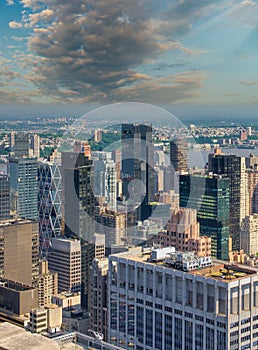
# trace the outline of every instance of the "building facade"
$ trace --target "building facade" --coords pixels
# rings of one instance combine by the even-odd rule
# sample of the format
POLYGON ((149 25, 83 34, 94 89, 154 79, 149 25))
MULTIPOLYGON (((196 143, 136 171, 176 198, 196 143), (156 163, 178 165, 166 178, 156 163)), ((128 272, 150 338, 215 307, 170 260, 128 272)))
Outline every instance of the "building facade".
POLYGON ((194 174, 181 174, 179 178, 180 203, 180 207, 196 209, 197 211, 197 220, 200 224, 200 235, 211 237, 211 255, 216 258, 227 260, 228 256, 229 228, 229 219, 230 211, 229 198, 230 194, 229 179, 218 175, 205 176, 194 174))
POLYGON ((170 143, 170 162, 174 169, 174 171, 187 171, 188 169, 188 144, 186 140, 184 139, 177 139, 179 138, 172 140, 170 143))
POLYGON ((38 201, 39 223, 40 256, 42 258, 47 256, 49 248, 51 244, 52 237, 58 236, 61 234, 62 224, 62 209, 61 166, 60 162, 39 162, 38 175, 38 201))
POLYGON ((59 238, 53 238, 51 250, 50 249, 49 254, 48 261, 50 270, 58 273, 58 293, 63 292, 81 292, 81 244, 79 240, 63 238, 59 238))
POLYGON ((39 267, 39 255, 38 251, 39 247, 38 236, 38 226, 37 222, 20 219, 18 220, 8 220, 0 221, 0 277, 11 280, 31 286, 38 287, 39 267))
MULTIPOLYGON (((148 350, 158 349, 163 350, 195 350, 256 349, 258 345, 258 297, 258 280, 257 269, 238 265, 231 265, 221 261, 213 261, 210 266, 203 266, 199 265, 198 269, 180 270, 184 254, 179 254, 178 264, 170 265, 164 261, 150 262, 151 254, 143 254, 139 248, 128 252, 115 255, 109 257, 108 302, 110 306, 108 319, 109 329, 109 342, 127 349, 148 350)), ((186 256, 186 260, 191 265, 191 260, 186 256)))
POLYGON ((2 174, 0 174, 0 220, 4 220, 9 218, 10 216, 10 188, 9 179, 8 175, 2 174))
POLYGON ((49 271, 48 266, 48 261, 46 260, 41 260, 39 263, 39 282, 38 286, 39 292, 39 307, 42 307, 51 304, 53 295, 57 294, 58 292, 58 273, 49 271))

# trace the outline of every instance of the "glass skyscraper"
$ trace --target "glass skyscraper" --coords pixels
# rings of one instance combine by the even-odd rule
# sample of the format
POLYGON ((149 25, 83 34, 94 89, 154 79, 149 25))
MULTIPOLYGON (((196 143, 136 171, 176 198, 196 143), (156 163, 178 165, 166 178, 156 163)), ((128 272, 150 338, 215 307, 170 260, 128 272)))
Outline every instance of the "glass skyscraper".
POLYGON ((200 235, 211 237, 211 255, 216 258, 226 260, 228 260, 229 227, 229 196, 230 192, 229 187, 230 182, 228 178, 215 175, 211 176, 193 175, 187 174, 181 174, 179 182, 180 198, 180 207, 185 207, 192 208, 197 210, 197 219, 200 224, 200 235))
POLYGON ((17 217, 33 220, 38 220, 38 163, 37 158, 32 157, 30 158, 23 157, 23 158, 10 157, 9 160, 10 188, 11 210, 13 214, 19 216, 17 217))

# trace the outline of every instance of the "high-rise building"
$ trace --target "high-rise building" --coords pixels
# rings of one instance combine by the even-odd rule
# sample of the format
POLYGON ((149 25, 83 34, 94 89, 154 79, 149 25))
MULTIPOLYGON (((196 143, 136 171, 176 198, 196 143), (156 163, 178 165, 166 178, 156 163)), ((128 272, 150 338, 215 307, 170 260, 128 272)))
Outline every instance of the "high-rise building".
POLYGON ((170 162, 174 169, 174 171, 187 171, 188 169, 188 144, 186 140, 177 138, 170 142, 170 162))
POLYGON ((258 251, 258 235, 257 237, 258 229, 258 214, 255 214, 247 216, 243 219, 241 227, 241 249, 243 249, 246 254, 251 255, 255 255, 258 251))
POLYGON ((10 157, 9 160, 10 188, 10 203, 11 209, 17 216, 25 219, 38 220, 38 163, 37 158, 24 158, 10 157))
POLYGON ((90 309, 91 321, 90 326, 91 330, 98 333, 103 335, 104 340, 107 341, 107 331, 108 327, 107 320, 107 294, 108 258, 103 258, 101 259, 94 259, 91 266, 90 273, 90 309))
POLYGON ((229 197, 230 193, 229 184, 229 179, 217 175, 209 176, 205 176, 194 174, 181 174, 179 178, 180 202, 180 207, 196 209, 197 211, 197 219, 200 224, 200 231, 201 235, 211 237, 211 256, 217 258, 227 260, 228 256, 229 226, 229 197))
POLYGON ((0 278, 3 278, 11 280, 31 286, 38 286, 39 268, 38 237, 38 223, 33 221, 27 220, 19 219, 17 220, 6 220, 0 221, 0 278))
POLYGON ((123 192, 124 197, 130 200, 131 192, 133 193, 133 200, 137 207, 136 211, 138 220, 142 221, 148 218, 151 214, 151 209, 150 202, 154 202, 154 150, 152 142, 152 128, 150 125, 136 124, 122 124, 122 170, 123 192), (133 185, 131 189, 130 188, 131 181, 133 185), (144 185, 145 189, 141 186, 144 185))
POLYGON ((108 315, 108 334, 110 343, 127 349, 194 350, 256 349, 258 344, 258 332, 254 331, 258 328, 258 281, 257 268, 252 268, 242 265, 231 264, 221 261, 212 261, 208 258, 195 258, 192 253, 179 253, 172 251, 161 258, 162 251, 147 254, 138 248, 127 252, 115 255, 109 257, 108 298, 109 311, 108 315), (156 253, 157 260, 153 259, 153 254, 156 253))
POLYGON ((62 224, 62 211, 61 178, 61 164, 55 161, 53 162, 44 161, 39 162, 38 175, 38 201, 39 223, 40 257, 46 257, 50 246, 52 237, 58 236, 61 234, 62 224))
POLYGON ((105 208, 101 207, 96 207, 95 215, 96 225, 96 232, 105 235, 105 240, 107 248, 113 245, 118 245, 122 244, 123 240, 126 236, 126 213, 118 213, 110 211, 105 208))
POLYGON ((30 135, 30 150, 31 156, 38 158, 40 157, 40 138, 37 134, 34 134, 30 135))
POLYGON ((249 209, 249 213, 251 214, 258 213, 258 170, 256 169, 248 169, 247 172, 247 185, 248 189, 249 209))
POLYGON ((221 154, 220 150, 216 150, 214 154, 209 154, 209 171, 219 175, 223 175, 229 178, 229 186, 230 190, 229 199, 230 203, 229 228, 229 233, 233 240, 233 250, 240 250, 240 229, 241 197, 240 199, 241 191, 241 157, 236 156, 232 155, 221 154))
POLYGON ((82 153, 77 154, 75 153, 62 153, 62 175, 64 175, 63 179, 64 201, 64 212, 65 234, 68 236, 77 236, 89 242, 94 242, 94 221, 95 199, 93 191, 94 186, 93 161, 82 153))
POLYGON ((53 295, 57 294, 58 292, 58 273, 49 271, 48 266, 48 261, 46 260, 40 260, 39 265, 39 282, 38 286, 39 292, 39 307, 42 307, 51 304, 53 295))
POLYGON ((105 202, 109 210, 115 211, 117 210, 117 206, 116 202, 117 198, 116 175, 116 165, 111 158, 111 152, 98 152, 94 161, 94 192, 96 196, 105 197, 105 202))
POLYGON ((70 292, 81 292, 81 244, 79 240, 70 239, 64 238, 58 237, 60 238, 52 238, 52 246, 48 256, 49 269, 54 272, 58 272, 58 293, 65 291, 70 292))
POLYGON ((102 131, 101 129, 98 129, 94 130, 94 141, 97 142, 101 142, 102 140, 102 131))
POLYGON ((30 138, 28 133, 16 133, 14 136, 14 156, 19 158, 26 157, 30 157, 30 138))
POLYGON ((0 220, 8 219, 10 216, 10 190, 9 179, 8 175, 2 174, 0 174, 0 220))
POLYGON ((166 226, 166 231, 158 232, 158 243, 162 248, 174 246, 176 250, 181 251, 195 252, 196 255, 201 256, 211 256, 211 238, 206 236, 200 236, 200 225, 197 221, 197 212, 195 209, 183 208, 176 208, 171 211, 171 216, 166 226))

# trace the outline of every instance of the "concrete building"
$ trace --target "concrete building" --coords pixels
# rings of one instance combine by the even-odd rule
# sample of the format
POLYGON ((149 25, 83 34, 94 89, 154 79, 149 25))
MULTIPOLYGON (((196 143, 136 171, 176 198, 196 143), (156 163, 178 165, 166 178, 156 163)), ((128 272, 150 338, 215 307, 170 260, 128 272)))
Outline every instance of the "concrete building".
POLYGON ((246 254, 251 255, 255 255, 258 251, 258 214, 254 214, 249 216, 248 216, 243 220, 241 228, 241 249, 243 249, 246 254))
POLYGON ((95 130, 94 131, 94 141, 97 142, 101 142, 102 140, 102 135, 103 131, 101 129, 97 129, 95 130))
POLYGON ((30 157, 30 141, 29 134, 27 133, 15 133, 14 136, 14 156, 19 158, 26 157, 30 157))
POLYGON ((108 305, 110 305, 108 322, 109 326, 109 342, 127 349, 152 349, 195 350, 199 349, 218 350, 256 349, 258 345, 258 295, 258 269, 241 265, 231 264, 221 261, 214 261, 204 258, 195 259, 191 253, 181 253, 171 252, 157 260, 153 260, 152 254, 143 252, 137 248, 128 252, 115 255, 109 257, 108 305))
POLYGON ((106 247, 110 247, 113 245, 118 245, 122 244, 123 239, 126 235, 126 215, 123 213, 118 213, 107 210, 105 207, 96 207, 95 212, 96 228, 96 232, 105 235, 105 241, 106 247))
POLYGON ((158 243, 162 247, 168 247, 173 246, 176 250, 181 251, 195 252, 196 255, 201 256, 211 256, 211 238, 206 236, 200 236, 200 225, 197 221, 197 212, 195 209, 183 208, 178 208, 171 211, 171 216, 169 221, 166 226, 166 231, 160 232, 158 234, 158 243))
POLYGON ((29 313, 32 308, 38 307, 38 289, 27 285, 10 280, 4 279, 0 279, 0 307, 8 310, 19 316, 24 315, 29 313))
POLYGON ((63 292, 56 295, 54 295, 52 299, 53 303, 57 305, 62 307, 63 310, 70 310, 73 308, 79 308, 80 310, 81 302, 81 297, 80 293, 71 293, 63 292))
POLYGON ((90 291, 90 315, 91 319, 90 328, 93 331, 103 335, 105 342, 107 339, 107 331, 108 327, 107 320, 107 285, 108 265, 108 261, 107 257, 102 259, 94 259, 91 266, 90 283, 91 286, 90 291))
POLYGON ((37 333, 48 332, 53 333, 57 332, 61 329, 62 321, 62 307, 55 304, 50 304, 48 305, 47 305, 43 308, 32 309, 30 312, 30 322, 29 327, 31 332, 33 333, 37 333))
POLYGON ((60 238, 53 238, 51 250, 49 252, 49 256, 48 260, 49 264, 49 269, 54 272, 58 272, 58 292, 81 292, 81 244, 79 240, 64 238, 58 237, 60 238))
MULTIPOLYGON (((20 327, 14 325, 6 322, 0 324, 0 348, 3 350, 11 350, 15 349, 26 350, 44 350, 48 349, 55 350, 60 350, 59 344, 55 341, 46 337, 42 336, 38 334, 33 334, 20 327)), ((74 349, 74 344, 72 344, 70 348, 66 349, 74 349)), ((80 347, 78 350, 84 349, 80 347)))
POLYGON ((49 271, 48 266, 48 261, 46 260, 41 260, 39 263, 39 283, 38 287, 39 291, 39 307, 42 307, 51 304, 53 295, 57 294, 58 292, 58 273, 49 271))
POLYGON ((248 169, 247 172, 247 184, 248 190, 249 208, 249 212, 247 215, 251 214, 258 213, 258 170, 256 169, 248 169))
POLYGON ((174 171, 187 171, 188 169, 188 144, 186 140, 184 139, 177 139, 179 138, 172 140, 170 143, 170 162, 174 169, 174 171))
POLYGON ((0 278, 5 278, 31 286, 38 286, 39 266, 38 239, 38 226, 37 222, 20 219, 18 220, 8 220, 0 221, 0 278))

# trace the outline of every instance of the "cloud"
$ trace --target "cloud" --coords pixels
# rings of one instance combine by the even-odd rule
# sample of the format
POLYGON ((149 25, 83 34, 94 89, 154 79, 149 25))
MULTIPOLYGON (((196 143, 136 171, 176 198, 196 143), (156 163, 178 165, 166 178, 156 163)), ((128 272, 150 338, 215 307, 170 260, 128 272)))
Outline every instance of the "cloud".
POLYGON ((250 86, 257 85, 258 84, 258 80, 256 81, 241 81, 240 83, 241 85, 250 86))
POLYGON ((14 4, 14 0, 6 0, 6 4, 9 6, 13 6, 14 4))
MULTIPOLYGON (((208 17, 221 1, 175 1, 172 5, 170 0, 165 0, 160 4, 155 0, 75 0, 70 2, 61 0, 20 0, 24 7, 21 24, 14 21, 9 23, 10 28, 30 28, 32 32, 28 39, 28 50, 31 54, 26 57, 21 55, 16 59, 28 73, 23 77, 32 85, 40 98, 46 98, 56 102, 73 102, 104 101, 110 102, 135 99, 142 101, 153 100, 161 102, 191 99, 198 95, 198 91, 203 85, 205 74, 186 72, 187 78, 182 74, 165 77, 166 71, 165 65, 159 64, 158 68, 160 77, 154 77, 157 72, 149 70, 151 64, 159 63, 165 54, 172 51, 184 59, 184 63, 169 64, 185 71, 187 61, 190 57, 206 54, 204 50, 194 47, 188 47, 181 42, 181 35, 191 30, 195 22, 202 18, 208 17)), ((25 94, 28 99, 30 94, 25 94)))
POLYGON ((11 21, 10 23, 9 21, 9 27, 12 29, 18 29, 23 27, 23 24, 19 22, 15 21, 11 21))

